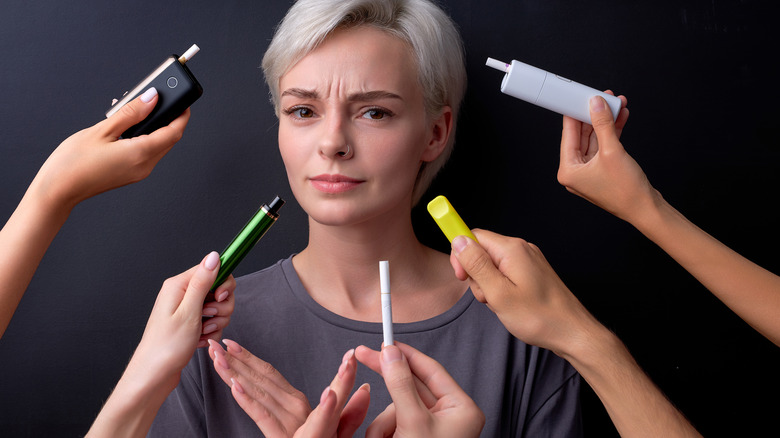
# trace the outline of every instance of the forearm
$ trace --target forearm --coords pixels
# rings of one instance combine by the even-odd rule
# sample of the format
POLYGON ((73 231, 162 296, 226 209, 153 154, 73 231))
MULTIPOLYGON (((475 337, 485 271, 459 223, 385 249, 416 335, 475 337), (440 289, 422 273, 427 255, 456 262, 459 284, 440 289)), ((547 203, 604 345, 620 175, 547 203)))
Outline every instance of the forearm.
MULTIPOLYGON (((183 371, 195 352, 202 332, 203 302, 217 275, 219 260, 218 253, 212 252, 197 266, 165 281, 158 295, 140 342, 119 382, 93 424, 88 437, 142 437, 146 436, 159 410, 169 395, 178 385, 183 371)), ((223 285, 232 294, 235 284, 231 277, 223 285)), ((227 316, 232 312, 232 298, 228 301, 227 316)), ((212 321, 221 319, 223 315, 217 314, 212 321)))
POLYGON ((749 324, 775 344, 780 346, 780 321, 777 317, 780 312, 780 277, 762 268, 731 249, 699 228, 691 222, 658 195, 653 207, 643 215, 643 219, 631 222, 642 233, 666 252, 699 281, 719 299, 749 324))
POLYGON ((598 326, 581 338, 581 343, 562 356, 573 365, 593 389, 604 405, 616 428, 622 437, 696 437, 701 436, 687 420, 670 402, 639 366, 619 339, 602 326, 598 326))
POLYGON ((170 393, 177 385, 179 378, 179 374, 163 378, 156 378, 154 370, 134 364, 132 359, 130 364, 107 401, 87 434, 87 438, 116 437, 145 437, 149 430, 158 411, 170 393))
POLYGON ((71 208, 48 199, 38 193, 34 182, 31 186, 14 212, 0 232, 0 246, 3 250, 0 257, 0 337, 4 333, 43 256, 69 215, 71 208))

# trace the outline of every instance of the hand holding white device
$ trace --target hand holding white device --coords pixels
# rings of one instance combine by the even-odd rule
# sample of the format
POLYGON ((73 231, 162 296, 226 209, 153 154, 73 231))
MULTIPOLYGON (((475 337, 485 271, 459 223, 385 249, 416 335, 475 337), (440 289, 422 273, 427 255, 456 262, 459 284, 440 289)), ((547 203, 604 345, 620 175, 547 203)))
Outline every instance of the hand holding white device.
POLYGON ((621 102, 619 98, 521 62, 514 60, 509 64, 488 57, 486 65, 506 73, 501 84, 501 91, 506 94, 592 125, 589 112, 589 101, 591 97, 598 95, 604 98, 609 106, 613 116, 613 120, 617 119, 621 106, 621 102))

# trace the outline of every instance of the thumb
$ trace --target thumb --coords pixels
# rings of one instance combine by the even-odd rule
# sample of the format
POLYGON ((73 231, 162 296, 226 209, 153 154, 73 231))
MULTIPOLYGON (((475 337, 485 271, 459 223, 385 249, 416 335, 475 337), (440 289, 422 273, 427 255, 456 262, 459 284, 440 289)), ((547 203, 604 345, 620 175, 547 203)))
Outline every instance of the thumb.
POLYGON ((612 114, 606 101, 600 96, 595 96, 590 99, 589 104, 590 114, 593 128, 599 143, 600 147, 607 149, 611 148, 615 145, 619 144, 619 137, 612 114))
POLYGON ((397 418, 417 418, 421 412, 427 412, 427 408, 424 404, 419 395, 415 384, 415 380, 406 358, 397 346, 392 344, 383 346, 380 356, 380 362, 382 374, 388 391, 395 405, 397 418))
POLYGON ((202 311, 204 301, 217 275, 220 262, 219 254, 216 252, 212 252, 205 257, 197 268, 190 280, 188 285, 180 307, 184 309, 188 313, 200 315, 202 311))
POLYGON ((477 299, 484 303, 488 301, 484 295, 484 291, 497 290, 501 287, 507 279, 503 273, 499 271, 490 256, 480 244, 468 238, 462 236, 458 236, 452 241, 453 253, 459 263, 472 280, 472 291, 477 299))
POLYGON ((151 112, 157 103, 158 95, 156 88, 151 87, 138 97, 126 104, 117 112, 110 117, 105 121, 108 131, 108 135, 118 138, 129 128, 143 121, 151 112))

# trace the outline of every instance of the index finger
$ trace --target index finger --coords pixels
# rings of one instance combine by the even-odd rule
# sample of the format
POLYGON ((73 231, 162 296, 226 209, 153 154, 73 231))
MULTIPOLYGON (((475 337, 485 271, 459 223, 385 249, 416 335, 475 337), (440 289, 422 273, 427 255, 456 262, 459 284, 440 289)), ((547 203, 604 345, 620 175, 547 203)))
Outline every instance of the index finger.
POLYGON ((186 127, 191 116, 191 111, 188 107, 184 112, 166 126, 161 127, 147 135, 148 138, 164 142, 176 143, 183 136, 183 132, 186 127))
POLYGON ((187 125, 192 111, 188 108, 178 117, 168 125, 160 128, 148 134, 130 138, 118 140, 116 144, 119 147, 126 147, 135 149, 139 149, 149 157, 154 159, 155 162, 162 158, 183 136, 184 130, 187 125))
POLYGON ((580 155, 580 142, 582 135, 582 122, 567 116, 563 116, 563 122, 560 149, 560 169, 566 166, 578 164, 580 155))

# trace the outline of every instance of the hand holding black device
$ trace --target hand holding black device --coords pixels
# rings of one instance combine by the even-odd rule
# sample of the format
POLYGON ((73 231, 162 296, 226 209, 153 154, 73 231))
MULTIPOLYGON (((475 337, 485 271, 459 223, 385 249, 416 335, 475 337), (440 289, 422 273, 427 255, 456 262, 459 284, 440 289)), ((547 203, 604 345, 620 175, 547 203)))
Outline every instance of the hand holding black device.
POLYGON ((109 117, 135 98, 151 87, 156 87, 158 94, 158 101, 155 107, 146 119, 131 127, 122 134, 122 138, 127 138, 150 133, 159 128, 167 125, 180 115, 202 95, 203 89, 185 63, 200 50, 197 45, 193 45, 182 56, 172 55, 129 92, 125 93, 121 99, 115 100, 105 117, 109 117))

